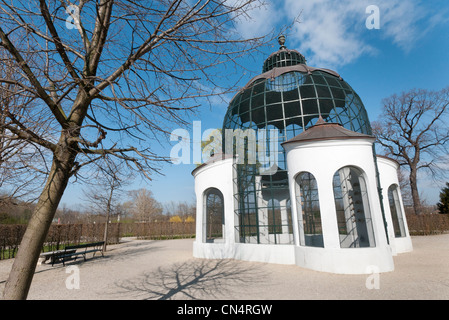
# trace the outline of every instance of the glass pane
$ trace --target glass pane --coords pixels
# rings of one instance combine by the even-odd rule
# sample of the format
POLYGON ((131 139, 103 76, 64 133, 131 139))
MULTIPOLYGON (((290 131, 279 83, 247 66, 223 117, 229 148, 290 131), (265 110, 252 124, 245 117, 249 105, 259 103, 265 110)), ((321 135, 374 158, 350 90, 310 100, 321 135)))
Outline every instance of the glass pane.
POLYGON ((391 185, 388 190, 388 195, 389 203, 392 219, 395 237, 405 237, 405 230, 402 210, 400 204, 398 190, 397 185, 391 185))
POLYGON ((281 234, 282 232, 281 208, 279 201, 275 199, 271 199, 268 203, 268 221, 269 233, 272 234, 281 234))
POLYGON ((296 179, 296 202, 299 216, 300 244, 303 246, 324 247, 321 220, 320 208, 317 183, 316 180, 312 174, 307 172, 299 173, 296 179))
POLYGON ((219 239, 224 239, 224 211, 223 194, 217 189, 213 188, 206 191, 204 199, 205 215, 204 223, 205 225, 205 242, 214 242, 219 239))
POLYGON ((334 195, 336 210, 338 227, 340 239, 340 245, 342 248, 373 247, 375 246, 373 229, 372 225, 368 195, 365 181, 360 171, 353 167, 343 167, 335 173, 333 181, 334 195))

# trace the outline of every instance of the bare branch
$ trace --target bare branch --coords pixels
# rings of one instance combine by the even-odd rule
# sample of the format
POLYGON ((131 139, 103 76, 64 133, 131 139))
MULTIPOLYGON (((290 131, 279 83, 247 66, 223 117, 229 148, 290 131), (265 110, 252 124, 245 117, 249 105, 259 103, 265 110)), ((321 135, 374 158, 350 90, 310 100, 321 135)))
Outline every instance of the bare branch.
POLYGON ((4 32, 0 26, 0 38, 2 41, 0 45, 10 52, 11 55, 13 56, 17 63, 25 73, 29 80, 35 88, 39 96, 48 106, 62 127, 66 127, 66 117, 63 111, 51 98, 46 92, 32 71, 27 63, 19 52, 11 42, 4 32))
POLYGON ((383 100, 384 106, 383 111, 378 121, 373 122, 373 132, 386 154, 398 160, 400 164, 408 169, 413 201, 416 211, 420 206, 420 202, 417 181, 417 171, 428 170, 432 176, 445 176, 447 172, 440 170, 440 165, 437 160, 448 154, 446 145, 449 140, 449 131, 446 126, 449 119, 449 87, 440 91, 414 90, 390 97, 383 100))

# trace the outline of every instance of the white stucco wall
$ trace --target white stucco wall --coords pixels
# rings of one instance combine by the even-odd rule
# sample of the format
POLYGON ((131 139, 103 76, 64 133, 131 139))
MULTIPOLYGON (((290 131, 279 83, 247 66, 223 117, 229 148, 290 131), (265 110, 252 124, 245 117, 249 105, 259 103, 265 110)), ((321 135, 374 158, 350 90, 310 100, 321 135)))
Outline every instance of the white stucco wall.
POLYGON ((328 140, 291 143, 283 145, 287 152, 287 164, 289 175, 289 183, 294 225, 297 225, 298 217, 298 210, 295 199, 295 179, 297 174, 304 171, 312 173, 317 181, 320 204, 324 248, 300 246, 298 228, 295 226, 296 263, 300 266, 316 270, 337 273, 359 274, 370 273, 370 267, 375 266, 379 272, 393 271, 394 267, 391 250, 386 237, 377 188, 375 167, 372 149, 372 140, 366 139, 344 139, 342 140, 328 140), (332 183, 334 175, 341 167, 353 166, 363 171, 370 203, 372 221, 376 246, 368 248, 341 248, 338 230, 333 187, 332 183))
POLYGON ((393 255, 412 251, 413 249, 411 238, 409 232, 400 190, 397 172, 399 165, 393 160, 383 157, 377 156, 377 163, 379 172, 379 176, 382 188, 382 192, 385 215, 386 216, 388 233, 393 255), (397 185, 398 191, 405 231, 405 237, 395 237, 395 236, 390 208, 388 194, 388 188, 393 184, 397 185))
POLYGON ((197 200, 196 229, 196 238, 194 242, 193 253, 194 257, 202 258, 219 259, 232 258, 234 255, 234 245, 235 241, 234 226, 234 212, 233 189, 233 158, 221 160, 206 165, 194 171, 195 187, 195 191, 197 200), (222 241, 215 243, 207 243, 204 241, 205 237, 204 222, 204 193, 210 188, 216 188, 222 192, 224 204, 225 229, 222 241))
POLYGON ((214 162, 194 171, 195 185, 195 191, 197 199, 196 232, 196 237, 193 247, 193 256, 198 258, 213 259, 225 259, 229 258, 250 261, 283 264, 295 264, 295 254, 293 245, 256 244, 246 243, 238 243, 238 236, 235 228, 238 224, 238 218, 234 212, 234 186, 233 179, 234 173, 233 160, 232 158, 214 162), (216 188, 222 192, 224 201, 225 221, 225 233, 223 241, 211 243, 204 242, 204 192, 210 188, 216 188))

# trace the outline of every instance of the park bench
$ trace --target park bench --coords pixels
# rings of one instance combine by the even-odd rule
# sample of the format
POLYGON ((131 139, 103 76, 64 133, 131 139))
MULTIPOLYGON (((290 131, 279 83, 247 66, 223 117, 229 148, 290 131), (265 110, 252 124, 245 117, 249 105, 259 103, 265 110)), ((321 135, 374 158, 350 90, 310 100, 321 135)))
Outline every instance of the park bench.
POLYGON ((64 266, 66 261, 75 260, 80 256, 83 256, 85 262, 87 259, 87 254, 92 252, 95 257, 96 252, 100 252, 103 257, 103 249, 104 241, 99 242, 88 243, 78 245, 66 246, 65 249, 60 251, 55 254, 52 260, 52 265, 57 261, 61 260, 64 266))
POLYGON ((77 250, 74 249, 70 250, 66 250, 68 251, 63 250, 59 250, 47 252, 44 252, 40 254, 38 263, 39 265, 44 264, 45 264, 49 259, 52 264, 53 265, 58 258, 59 255, 63 253, 73 253, 77 250))

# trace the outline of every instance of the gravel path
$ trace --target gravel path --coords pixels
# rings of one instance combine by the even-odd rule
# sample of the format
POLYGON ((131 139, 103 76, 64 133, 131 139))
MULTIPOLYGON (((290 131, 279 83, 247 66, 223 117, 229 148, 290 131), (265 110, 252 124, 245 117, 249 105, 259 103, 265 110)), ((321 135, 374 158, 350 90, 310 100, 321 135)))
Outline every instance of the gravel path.
MULTIPOLYGON (((116 300, 202 299, 239 300, 257 300, 342 299, 445 299, 449 299, 449 234, 432 236, 412 237, 414 251, 394 257, 395 271, 381 274, 377 278, 366 275, 336 275, 308 270, 295 266, 291 266, 230 260, 206 260, 192 258, 192 249, 193 239, 183 240, 150 241, 127 239, 120 244, 108 247, 105 257, 96 257, 87 261, 72 262, 65 266, 38 265, 27 299, 40 300, 68 300, 91 299, 116 300), (367 289, 367 285, 377 284, 378 288, 367 289)), ((0 264, 0 292, 2 292, 13 260, 2 260, 0 264)))

